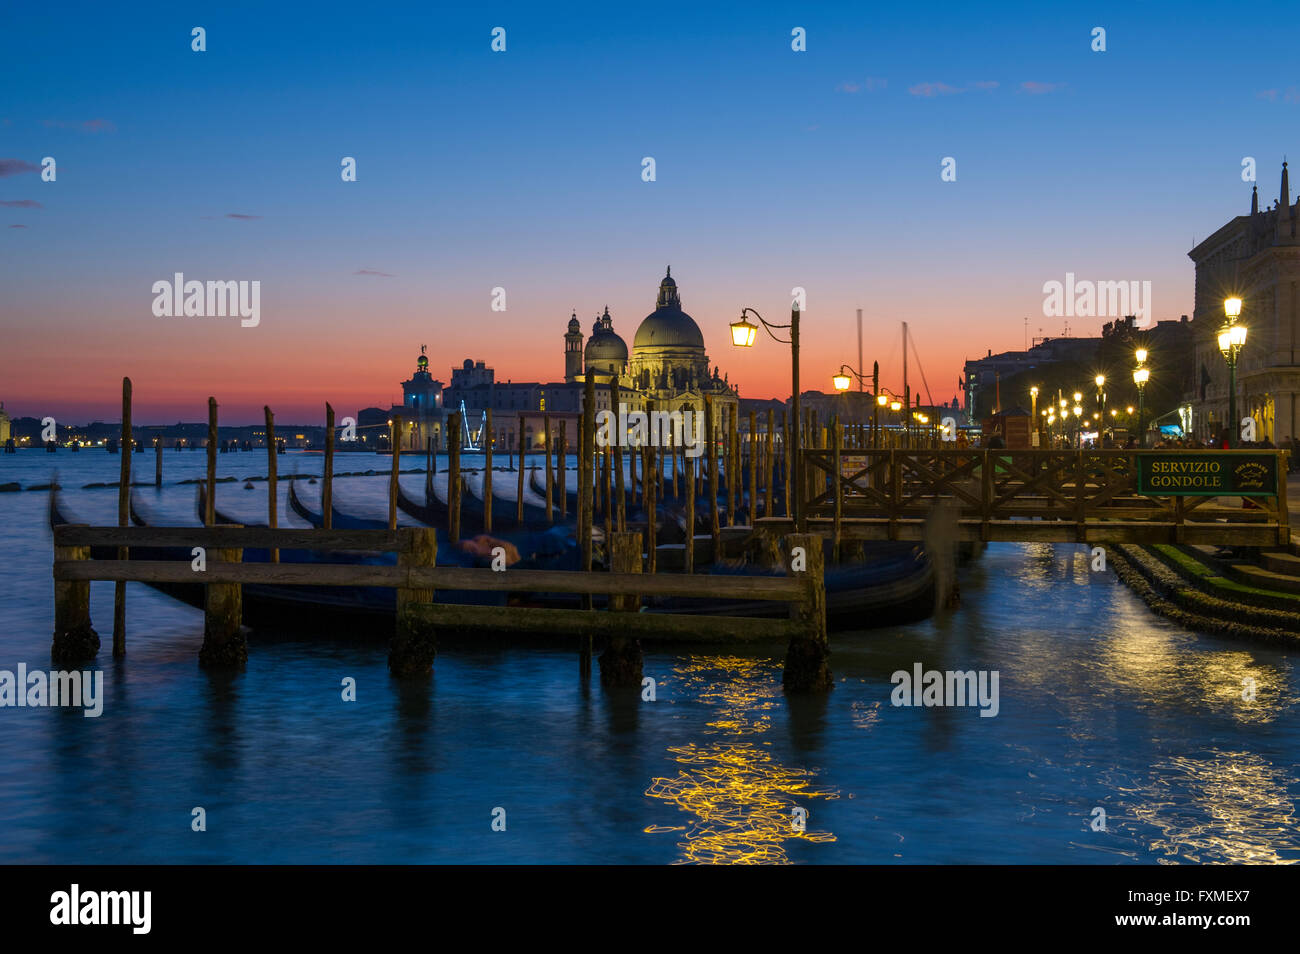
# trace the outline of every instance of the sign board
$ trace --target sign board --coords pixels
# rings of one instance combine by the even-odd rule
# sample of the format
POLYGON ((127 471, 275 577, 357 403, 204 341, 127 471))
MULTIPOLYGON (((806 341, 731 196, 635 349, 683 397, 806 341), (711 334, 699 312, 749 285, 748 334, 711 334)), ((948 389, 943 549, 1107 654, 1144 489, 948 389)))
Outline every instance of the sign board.
POLYGON ((1278 484, 1277 457, 1273 455, 1173 452, 1167 453, 1141 454, 1137 455, 1138 471, 1137 492, 1141 494, 1183 496, 1276 496, 1278 484))
POLYGON ((841 476, 844 478, 851 478, 860 471, 867 467, 867 459, 865 455, 841 455, 840 461, 841 469, 841 476))

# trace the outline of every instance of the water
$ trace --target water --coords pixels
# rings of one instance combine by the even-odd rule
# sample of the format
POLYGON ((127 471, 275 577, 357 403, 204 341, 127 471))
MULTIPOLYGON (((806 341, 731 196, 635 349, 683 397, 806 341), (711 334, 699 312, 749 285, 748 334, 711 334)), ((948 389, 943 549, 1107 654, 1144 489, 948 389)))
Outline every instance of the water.
MULTIPOLYGON (((597 683, 580 684, 575 650, 513 646, 443 648, 431 683, 399 684, 387 675, 385 633, 322 639, 252 637, 247 672, 223 676, 198 669, 202 614, 136 584, 128 585, 128 654, 120 664, 111 658, 112 585, 92 586, 92 616, 103 641, 104 715, 90 720, 74 709, 0 708, 0 862, 522 862, 1081 863, 1295 862, 1300 856, 1296 655, 1274 649, 1193 635, 1154 615, 1110 574, 1091 573, 1083 547, 998 544, 962 574, 962 609, 941 619, 903 627, 831 636, 837 689, 823 698, 787 700, 780 689, 780 650, 645 653, 645 674, 657 680, 657 702, 607 697, 597 683), (927 669, 998 670, 1001 712, 983 719, 976 708, 895 708, 889 676, 918 662, 927 669), (791 830, 793 807, 807 808, 806 833, 791 830), (357 679, 357 702, 340 700, 344 677, 357 679), (207 831, 191 832, 192 808, 206 809, 207 831), (1106 811, 1107 831, 1089 829, 1094 806, 1106 811), (1247 676, 1259 686, 1255 703, 1241 700, 1247 676), (506 811, 506 832, 490 828, 496 807, 506 811)), ((48 667, 53 592, 44 492, 0 493, 0 669, 48 667)), ((82 490, 83 483, 116 480, 119 458, 100 451, 0 454, 0 482, 41 483, 57 464, 70 511, 92 523, 116 522, 116 489, 82 490)), ((193 488, 172 483, 202 473, 204 454, 166 452, 164 489, 139 488, 139 500, 163 522, 193 523, 193 488)), ((349 512, 385 513, 385 477, 339 479, 335 500, 349 512)), ((254 521, 263 513, 266 485, 221 484, 220 508, 254 521)), ((219 455, 219 475, 264 475, 263 453, 219 455)), ((337 470, 383 469, 388 458, 339 454, 337 470)), ((280 472, 320 472, 318 455, 281 456, 280 472)), ((137 479, 153 480, 152 455, 134 457, 137 479)), ((298 525, 281 501, 282 524, 298 525)))

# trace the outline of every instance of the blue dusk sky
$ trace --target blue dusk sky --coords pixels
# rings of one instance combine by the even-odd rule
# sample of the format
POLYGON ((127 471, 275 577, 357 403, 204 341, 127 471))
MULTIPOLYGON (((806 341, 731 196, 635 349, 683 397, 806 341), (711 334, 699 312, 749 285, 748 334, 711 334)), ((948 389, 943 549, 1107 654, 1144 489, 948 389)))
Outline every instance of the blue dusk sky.
MULTIPOLYGON (((0 22, 0 397, 11 414, 113 418, 121 375, 133 377, 139 421, 199 419, 213 393, 229 423, 257 420, 266 402, 284 419, 316 420, 329 399, 341 413, 396 400, 423 343, 439 378, 466 357, 486 360, 503 380, 556 380, 563 375, 562 333, 573 310, 587 327, 605 305, 629 342, 670 263, 686 309, 702 327, 711 356, 748 397, 788 396, 788 356, 771 340, 743 352, 729 346, 725 330, 744 304, 786 322, 792 288, 806 288, 804 387, 827 389, 839 364, 856 361, 855 308, 864 309, 867 365, 878 359, 886 386, 901 386, 900 321, 908 320, 934 402, 951 399, 963 360, 1064 331, 1063 319, 1043 317, 1043 283, 1066 278, 1152 282, 1152 320, 1192 312, 1191 245, 1250 207, 1242 157, 1256 158, 1262 205, 1276 200, 1282 155, 1300 152, 1300 81, 1296 74, 1294 4, 746 4, 717 5, 143 4, 6 4, 0 22), (260 322, 154 316, 152 284, 180 272, 188 279, 261 281, 260 322), (356 157, 357 182, 340 180, 342 157, 356 157), (41 181, 43 157, 56 158, 57 181, 41 181), (206 29, 206 52, 190 49, 194 26, 206 29), (493 27, 506 30, 506 51, 491 50, 493 27), (941 180, 943 158, 956 159, 956 181, 941 180), (1093 51, 1093 27, 1105 28, 1106 52, 1093 51), (491 310, 495 287, 506 289, 506 311, 491 310), (655 181, 642 180, 643 157, 654 157, 655 181), (794 28, 806 30, 806 51, 792 50, 794 28)), ((1071 334, 1096 334, 1107 317, 1069 319, 1071 334)))

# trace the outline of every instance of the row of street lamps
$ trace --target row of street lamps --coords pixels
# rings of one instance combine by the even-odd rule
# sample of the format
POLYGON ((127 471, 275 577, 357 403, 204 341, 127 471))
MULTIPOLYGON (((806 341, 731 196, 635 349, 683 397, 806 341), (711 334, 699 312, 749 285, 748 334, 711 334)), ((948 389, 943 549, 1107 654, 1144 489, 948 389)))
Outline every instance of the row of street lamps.
MULTIPOLYGON (((799 305, 796 301, 792 306, 790 324, 782 325, 769 323, 753 308, 743 307, 738 320, 730 324, 733 346, 753 347, 759 326, 747 321, 747 315, 752 315, 775 341, 790 345, 792 366, 792 415, 796 425, 790 435, 794 459, 798 461, 800 408, 799 362, 799 305), (788 330, 790 337, 786 339, 773 334, 774 330, 788 330)), ((1242 300, 1236 296, 1224 300, 1226 322, 1218 336, 1218 343, 1228 365, 1230 378, 1229 417, 1236 427, 1236 369, 1237 357, 1246 340, 1247 328, 1236 321, 1241 314, 1242 300)), ((1132 376, 1139 394, 1138 417, 1139 438, 1145 446, 1144 421, 1144 392, 1151 373, 1145 364, 1148 354, 1146 349, 1138 348, 1135 353, 1137 364, 1132 376)), ((873 411, 873 426, 878 430, 879 408, 887 406, 896 413, 907 403, 910 426, 910 395, 903 400, 879 388, 878 363, 873 366, 872 389, 876 402, 873 411)), ((831 381, 837 391, 847 391, 854 377, 865 384, 865 375, 847 365, 843 365, 831 381)), ((1076 423, 1076 432, 1083 413, 1081 392, 1074 392, 1072 407, 1063 396, 1059 401, 1060 418, 1064 424, 1072 410, 1076 423)), ((791 487, 793 505, 792 512, 796 525, 801 525, 801 467, 795 467, 791 487)), ((1095 379, 1100 410, 1093 417, 1100 422, 1104 419, 1106 395, 1104 375, 1098 374, 1095 379)), ((1039 389, 1035 386, 1029 390, 1033 399, 1032 421, 1038 421, 1037 398, 1039 389)), ((1055 422, 1057 409, 1050 406, 1042 412, 1050 428, 1055 422)), ((917 414, 918 422, 929 423, 925 415, 917 414)), ((1112 418, 1118 418, 1118 409, 1112 409, 1112 418)), ((1130 406, 1126 412, 1131 415, 1134 411, 1130 406)))

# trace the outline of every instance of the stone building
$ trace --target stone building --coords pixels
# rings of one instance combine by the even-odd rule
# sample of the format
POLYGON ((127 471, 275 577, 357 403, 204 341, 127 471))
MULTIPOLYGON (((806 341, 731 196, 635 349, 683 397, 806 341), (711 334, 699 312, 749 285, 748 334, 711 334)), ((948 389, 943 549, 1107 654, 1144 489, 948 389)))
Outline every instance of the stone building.
POLYGON ((1233 296, 1243 299, 1240 321, 1249 330, 1237 364, 1238 414, 1254 417, 1258 439, 1282 443, 1296 437, 1300 422, 1300 336, 1300 201, 1293 203, 1289 194, 1287 163, 1283 161, 1278 198, 1270 208, 1260 209, 1257 187, 1252 188, 1250 213, 1230 220, 1188 253, 1195 265, 1195 302, 1192 329, 1195 350, 1196 382, 1184 397, 1192 412, 1192 432, 1204 438, 1224 428, 1228 410, 1228 369, 1216 338, 1225 321, 1224 300, 1233 296))

